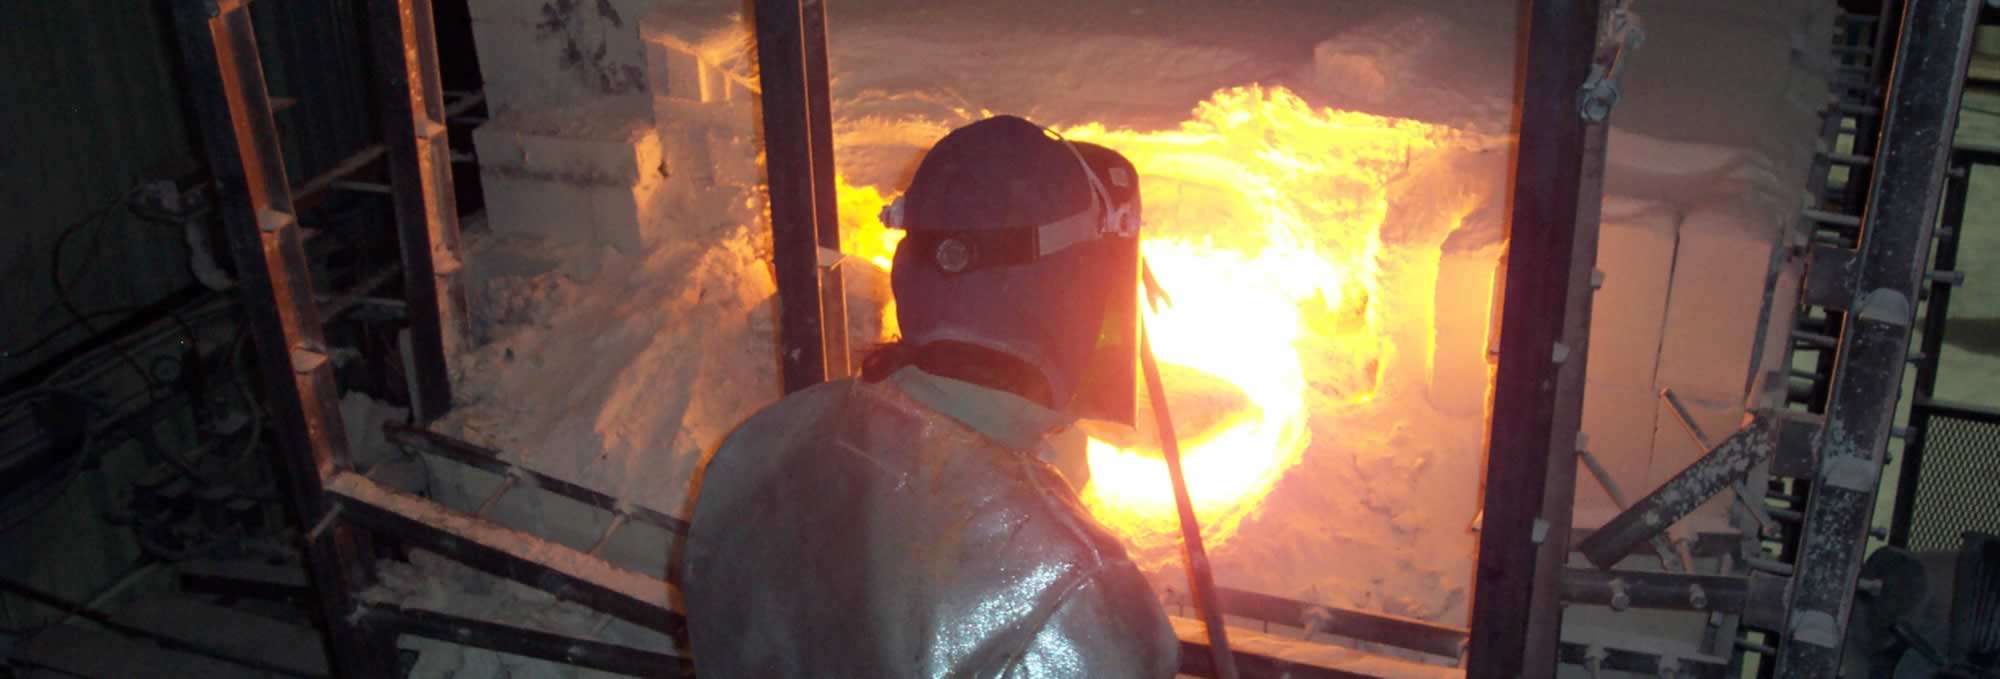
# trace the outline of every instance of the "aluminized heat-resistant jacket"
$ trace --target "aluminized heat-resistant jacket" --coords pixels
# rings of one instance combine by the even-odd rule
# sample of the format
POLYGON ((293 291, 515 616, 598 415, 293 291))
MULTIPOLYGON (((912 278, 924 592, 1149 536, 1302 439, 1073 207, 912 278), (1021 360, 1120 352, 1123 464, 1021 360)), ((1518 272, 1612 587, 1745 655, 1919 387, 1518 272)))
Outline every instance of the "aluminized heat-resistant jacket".
POLYGON ((1160 604, 1117 540, 1089 517, 1062 476, 1034 457, 1040 440, 1060 419, 1019 397, 905 369, 879 384, 838 381, 804 390, 757 414, 730 436, 706 468, 699 489, 684 563, 683 590, 696 668, 700 676, 720 678, 1166 678, 1175 675, 1179 646, 1160 604))

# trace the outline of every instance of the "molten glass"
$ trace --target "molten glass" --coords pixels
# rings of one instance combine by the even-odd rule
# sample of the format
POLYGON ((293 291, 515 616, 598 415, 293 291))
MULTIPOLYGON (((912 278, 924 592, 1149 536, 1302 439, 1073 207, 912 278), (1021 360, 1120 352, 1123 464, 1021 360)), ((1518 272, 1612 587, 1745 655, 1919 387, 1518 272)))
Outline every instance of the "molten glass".
MULTIPOLYGON (((1170 368, 1165 387, 1179 399, 1174 373, 1222 379, 1241 392, 1223 401, 1241 413, 1199 413, 1212 427, 1182 429, 1182 451, 1189 491, 1210 548, 1224 544, 1303 455, 1309 443, 1308 404, 1325 408, 1365 403, 1373 394, 1376 363, 1390 348, 1368 314, 1376 290, 1372 264, 1387 212, 1386 181, 1408 166, 1412 155, 1436 147, 1451 130, 1417 122, 1313 107, 1286 90, 1251 87, 1222 90, 1197 107, 1192 118, 1173 131, 1141 132, 1092 124, 1061 130, 1066 137, 1114 147, 1141 170, 1146 226, 1143 253, 1173 304, 1145 317, 1159 361, 1170 368), (1300 356, 1299 343, 1306 336, 1338 348, 1338 356, 1300 356)), ((1156 447, 1137 441, 1121 446, 1093 438, 1088 451, 1091 479, 1082 498, 1099 520, 1128 537, 1134 558, 1147 566, 1164 565, 1178 554, 1176 511, 1164 464, 1156 447)), ((841 184, 846 251, 887 267, 901 233, 884 228, 875 217, 885 199, 873 190, 841 184)), ((1179 424, 1197 413, 1175 413, 1179 424)))

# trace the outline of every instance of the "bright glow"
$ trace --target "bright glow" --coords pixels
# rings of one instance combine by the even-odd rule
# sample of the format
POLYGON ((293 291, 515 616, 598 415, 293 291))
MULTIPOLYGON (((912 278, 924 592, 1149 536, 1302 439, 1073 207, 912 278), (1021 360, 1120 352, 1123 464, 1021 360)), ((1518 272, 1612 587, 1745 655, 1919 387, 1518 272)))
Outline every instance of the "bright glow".
POLYGON ((880 212, 890 202, 873 187, 858 187, 848 184, 844 176, 836 175, 836 188, 839 219, 842 225, 841 248, 847 255, 863 257, 886 271, 890 268, 896 246, 905 234, 901 231, 888 228, 879 219, 880 212))
MULTIPOLYGON (((1248 87, 1218 91, 1176 130, 1141 132, 1091 124, 1061 130, 1065 136, 1118 149, 1140 170, 1146 222, 1143 251, 1173 305, 1146 317, 1158 359, 1179 374, 1197 373, 1227 381, 1240 391, 1241 411, 1214 418, 1175 414, 1189 491, 1210 547, 1225 543, 1308 448, 1308 381, 1362 385, 1357 389, 1324 389, 1315 404, 1347 405, 1372 399, 1373 371, 1343 368, 1354 374, 1316 374, 1310 366, 1367 366, 1390 349, 1366 313, 1376 292, 1372 264, 1387 212, 1386 179, 1406 169, 1412 154, 1437 145, 1448 130, 1410 121, 1312 107, 1288 91, 1248 87), (1342 352, 1340 361, 1303 360, 1297 346, 1307 335, 1342 352), (1188 430, 1188 419, 1210 423, 1205 430, 1188 430)), ((1138 560, 1153 566, 1177 557, 1179 539, 1173 496, 1159 450, 1091 441, 1088 454, 1092 477, 1082 499, 1100 521, 1126 535, 1138 560)), ((852 225, 843 243, 849 252, 887 266, 899 233, 884 230, 874 217, 885 200, 872 190, 841 186, 843 217, 860 211, 868 225, 852 225)), ((1152 430, 1151 413, 1141 413, 1139 427, 1152 430)), ((1177 397, 1183 393, 1170 377, 1165 387, 1177 397)))

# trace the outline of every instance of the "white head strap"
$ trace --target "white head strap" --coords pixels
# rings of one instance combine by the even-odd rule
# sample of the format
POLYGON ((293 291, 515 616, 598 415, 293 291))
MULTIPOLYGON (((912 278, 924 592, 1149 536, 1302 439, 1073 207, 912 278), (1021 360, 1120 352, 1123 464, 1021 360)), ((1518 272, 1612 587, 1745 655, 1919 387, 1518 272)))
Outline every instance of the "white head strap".
MULTIPOLYGON (((1065 218, 1036 227, 1037 231, 1038 256, 1046 256, 1080 243, 1108 237, 1135 238, 1141 225, 1131 205, 1115 205, 1108 190, 1076 145, 1053 129, 1043 128, 1045 134, 1062 143, 1077 161, 1091 189, 1092 205, 1085 210, 1065 218)), ((902 230, 908 228, 906 196, 899 196, 879 212, 878 217, 887 228, 902 230)), ((1122 172, 1122 168, 1114 168, 1113 172, 1122 172)))

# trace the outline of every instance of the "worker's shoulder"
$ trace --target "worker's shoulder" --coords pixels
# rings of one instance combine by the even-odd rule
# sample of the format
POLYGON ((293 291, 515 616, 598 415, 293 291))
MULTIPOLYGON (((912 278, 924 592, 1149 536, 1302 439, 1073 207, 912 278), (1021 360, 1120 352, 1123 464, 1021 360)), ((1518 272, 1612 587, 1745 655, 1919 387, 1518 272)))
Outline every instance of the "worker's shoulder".
POLYGON ((817 384, 795 392, 758 410, 741 423, 724 438, 719 450, 745 446, 764 448, 804 435, 815 429, 817 425, 840 415, 855 395, 859 383, 852 379, 842 379, 817 384))

